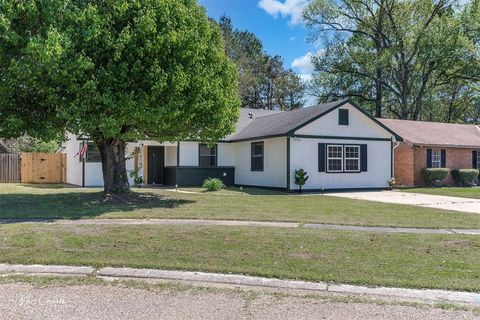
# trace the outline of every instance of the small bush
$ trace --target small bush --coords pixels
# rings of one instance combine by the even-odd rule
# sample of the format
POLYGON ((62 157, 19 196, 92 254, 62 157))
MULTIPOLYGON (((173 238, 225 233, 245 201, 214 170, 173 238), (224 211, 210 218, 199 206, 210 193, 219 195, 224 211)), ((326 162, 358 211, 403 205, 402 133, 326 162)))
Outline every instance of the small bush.
POLYGON ((295 185, 296 183, 299 187, 299 192, 302 192, 302 189, 304 185, 305 185, 309 178, 308 173, 302 169, 296 169, 295 172, 295 185))
POLYGON ((224 184, 221 179, 215 178, 207 178, 203 183, 202 187, 206 189, 208 191, 218 191, 226 188, 224 184))
POLYGON ((479 175, 479 170, 475 169, 458 169, 452 171, 452 175, 456 182, 461 186, 471 186, 476 185, 479 175))
POLYGON ((431 184, 432 186, 434 185, 436 181, 441 181, 445 179, 449 174, 450 173, 450 169, 446 168, 426 168, 428 169, 424 169, 423 175, 424 175, 425 180, 431 184))

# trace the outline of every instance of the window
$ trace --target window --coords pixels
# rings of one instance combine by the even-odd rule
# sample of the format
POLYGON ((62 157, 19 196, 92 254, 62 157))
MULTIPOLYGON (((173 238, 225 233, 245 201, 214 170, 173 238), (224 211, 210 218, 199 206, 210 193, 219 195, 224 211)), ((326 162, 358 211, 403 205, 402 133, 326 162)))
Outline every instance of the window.
POLYGON ((86 153, 85 161, 88 162, 92 163, 101 162, 101 156, 99 148, 93 143, 87 143, 88 147, 86 153))
POLYGON ((343 146, 341 145, 328 145, 327 148, 327 172, 342 172, 343 170, 343 146))
POLYGON ((432 168, 440 168, 442 167, 442 163, 441 150, 439 149, 432 149, 432 168))
POLYGON ((202 167, 216 167, 217 165, 217 145, 210 147, 206 144, 199 144, 199 166, 202 167))
POLYGON ((339 109, 339 125, 349 125, 349 110, 347 109, 339 109))
POLYGON ((477 157, 476 161, 477 159, 477 164, 476 168, 479 169, 480 169, 480 153, 478 150, 477 152, 477 157))
POLYGON ((345 146, 345 171, 348 172, 359 172, 360 170, 360 146, 345 146))
POLYGON ((251 144, 251 171, 263 171, 264 169, 264 142, 255 142, 251 144))

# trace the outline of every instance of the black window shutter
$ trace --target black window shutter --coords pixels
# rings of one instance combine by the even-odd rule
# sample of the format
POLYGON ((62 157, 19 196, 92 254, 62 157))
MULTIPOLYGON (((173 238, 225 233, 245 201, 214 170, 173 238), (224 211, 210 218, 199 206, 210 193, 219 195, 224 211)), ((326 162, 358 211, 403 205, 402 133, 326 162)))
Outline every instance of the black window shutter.
POLYGON ((367 172, 368 170, 368 162, 367 164, 368 157, 367 144, 362 144, 360 147, 360 159, 361 165, 360 163, 361 168, 361 172, 367 172))
POLYGON ((318 172, 325 172, 326 170, 325 166, 326 154, 326 144, 324 143, 319 143, 318 146, 318 172))
POLYGON ((446 168, 446 151, 447 150, 443 149, 441 151, 441 166, 442 168, 446 168))
POLYGON ((427 149, 427 168, 432 168, 432 149, 427 149))
POLYGON ((472 151, 472 168, 474 169, 480 169, 480 168, 478 168, 478 151, 472 151))
POLYGON ((340 109, 338 110, 339 114, 339 125, 349 125, 349 110, 347 109, 340 109))

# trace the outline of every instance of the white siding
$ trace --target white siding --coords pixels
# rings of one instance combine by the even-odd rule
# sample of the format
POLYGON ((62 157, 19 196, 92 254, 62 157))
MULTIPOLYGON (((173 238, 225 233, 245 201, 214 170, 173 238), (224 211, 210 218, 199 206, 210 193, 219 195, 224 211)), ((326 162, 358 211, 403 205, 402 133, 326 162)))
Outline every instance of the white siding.
POLYGON ((82 185, 82 165, 78 157, 79 156, 75 157, 79 150, 79 145, 81 142, 77 140, 76 136, 72 134, 68 134, 67 138, 68 140, 64 142, 63 146, 64 148, 62 152, 66 154, 66 168, 67 166, 66 175, 66 183, 74 185, 82 185))
POLYGON ((331 136, 354 137, 358 137, 391 138, 391 134, 354 107, 348 104, 339 108, 340 109, 349 109, 349 126, 339 125, 338 122, 338 108, 325 115, 319 119, 301 128, 294 133, 298 135, 310 135, 331 136))
MULTIPOLYGON (((67 155, 66 156, 67 169, 66 180, 67 183, 79 186, 82 186, 82 162, 79 161, 78 151, 82 142, 77 140, 75 135, 69 134, 68 137, 70 139, 64 142, 64 151, 67 155)), ((103 176, 101 163, 91 163, 85 162, 85 187, 99 187, 103 186, 103 176)), ((127 173, 131 170, 133 170, 134 165, 134 161, 131 155, 136 145, 133 143, 127 143, 127 149, 126 156, 130 158, 126 161, 127 173)), ((129 179, 129 184, 133 183, 133 179, 129 179)))
POLYGON ((218 166, 235 166, 235 145, 232 143, 219 143, 218 146, 217 162, 218 166))
POLYGON ((176 166, 177 164, 177 147, 171 146, 166 146, 165 149, 165 166, 176 166))
POLYGON ((199 151, 198 142, 186 142, 182 141, 181 143, 180 141, 180 160, 179 162, 180 166, 198 166, 199 162, 199 151))
POLYGON ((235 145, 235 152, 236 156, 235 163, 235 184, 286 188, 286 165, 287 161, 286 157, 287 151, 286 140, 285 136, 280 138, 277 138, 253 141, 232 143, 235 145), (264 141, 264 171, 260 172, 251 171, 251 142, 264 141))
POLYGON ((384 188, 388 186, 388 181, 391 176, 391 141, 371 141, 349 140, 333 140, 302 138, 292 138, 290 144, 290 157, 291 161, 290 170, 290 188, 295 190, 298 186, 294 182, 294 170, 302 168, 308 172, 309 179, 303 189, 319 189, 323 188, 328 189, 361 188, 384 188), (367 172, 355 173, 332 173, 318 172, 318 143, 335 144, 367 144, 367 172))

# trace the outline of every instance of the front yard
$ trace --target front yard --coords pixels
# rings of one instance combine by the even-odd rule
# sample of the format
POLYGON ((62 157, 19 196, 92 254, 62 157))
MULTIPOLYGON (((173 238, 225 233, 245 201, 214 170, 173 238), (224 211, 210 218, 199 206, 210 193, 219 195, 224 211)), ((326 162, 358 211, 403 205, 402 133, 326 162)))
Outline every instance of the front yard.
POLYGON ((441 188, 420 188, 402 189, 402 191, 416 193, 421 193, 426 194, 437 195, 467 198, 480 199, 480 187, 443 187, 441 188))
POLYGON ((64 188, 48 186, 0 184, 0 219, 10 219, 14 218, 33 219, 126 218, 170 218, 281 221, 371 226, 413 227, 422 228, 480 228, 480 215, 419 207, 364 201, 317 195, 299 195, 256 189, 246 189, 242 196, 237 188, 216 193, 205 193, 198 189, 186 189, 188 193, 170 191, 159 189, 135 189, 133 193, 117 201, 105 200, 99 189, 64 188))
POLYGON ((43 223, 26 224, 10 219, 153 218, 225 219, 242 220, 311 222, 352 225, 438 228, 480 228, 480 215, 402 205, 380 203, 317 195, 296 195, 257 189, 246 189, 243 194, 234 189, 213 193, 205 193, 198 189, 183 189, 178 192, 161 189, 140 189, 116 199, 105 199, 99 189, 66 188, 62 186, 16 185, 2 184, 0 189, 0 238, 0 263, 111 266, 120 266, 233 273, 292 279, 381 286, 392 286, 479 291, 480 287, 480 235, 399 234, 294 228, 170 225, 66 225, 43 223))
POLYGON ((325 281, 376 286, 394 286, 424 288, 437 288, 480 291, 480 236, 396 234, 328 231, 305 229, 285 229, 250 227, 188 226, 88 226, 32 225, 11 225, 0 225, 0 263, 84 265, 172 269, 231 273, 316 281, 325 281))

